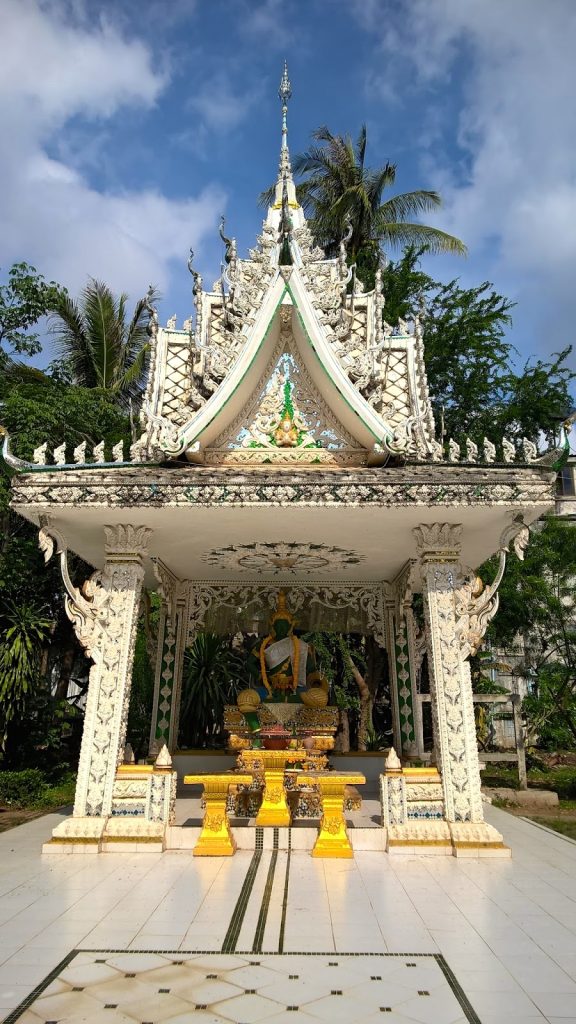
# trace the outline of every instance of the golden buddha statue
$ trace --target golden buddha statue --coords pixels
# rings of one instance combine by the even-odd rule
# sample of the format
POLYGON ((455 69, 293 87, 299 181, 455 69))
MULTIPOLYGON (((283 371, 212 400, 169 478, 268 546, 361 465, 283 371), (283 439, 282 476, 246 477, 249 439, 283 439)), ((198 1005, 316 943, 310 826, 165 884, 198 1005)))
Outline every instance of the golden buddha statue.
POLYGON ((275 442, 278 447, 295 447, 298 445, 299 433, 294 423, 293 417, 287 412, 281 420, 279 425, 274 432, 274 438, 275 442))
POLYGON ((284 394, 284 402, 280 417, 280 421, 270 436, 270 439, 275 446, 280 447, 298 447, 301 440, 301 432, 295 421, 295 412, 292 397, 292 386, 290 381, 286 381, 283 388, 284 394))

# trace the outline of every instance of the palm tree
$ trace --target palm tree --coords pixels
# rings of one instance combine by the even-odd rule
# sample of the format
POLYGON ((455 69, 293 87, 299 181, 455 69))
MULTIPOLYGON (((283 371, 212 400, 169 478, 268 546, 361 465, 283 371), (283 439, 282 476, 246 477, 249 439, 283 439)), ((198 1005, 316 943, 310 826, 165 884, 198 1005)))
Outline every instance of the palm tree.
POLYGON ((127 320, 127 295, 123 293, 117 298, 106 284, 92 278, 82 291, 78 303, 64 293, 54 306, 50 316, 51 330, 56 337, 59 353, 70 370, 73 384, 89 388, 101 388, 114 392, 124 404, 141 392, 145 377, 148 348, 148 324, 149 304, 157 296, 153 291, 137 302, 131 320, 127 320))
MULTIPOLYGON (((436 228, 413 222, 406 219, 437 208, 441 205, 441 198, 436 191, 420 190, 383 198, 383 194, 395 183, 396 166, 388 162, 382 167, 373 170, 366 166, 367 130, 363 124, 355 146, 349 136, 334 135, 325 125, 313 132, 314 145, 293 160, 293 171, 305 179, 297 185, 298 198, 309 218, 309 223, 316 241, 329 257, 336 256, 341 239, 348 234, 347 249, 350 262, 357 262, 360 275, 363 265, 373 274, 381 259, 382 247, 424 246, 430 252, 466 253, 466 247, 460 240, 436 228)), ((264 192, 261 201, 266 202, 269 194, 264 192)))
POLYGON ((26 604, 18 604, 8 601, 0 608, 0 750, 5 748, 8 726, 15 715, 21 713, 30 693, 38 683, 41 673, 41 658, 42 648, 49 636, 51 623, 42 610, 26 604))

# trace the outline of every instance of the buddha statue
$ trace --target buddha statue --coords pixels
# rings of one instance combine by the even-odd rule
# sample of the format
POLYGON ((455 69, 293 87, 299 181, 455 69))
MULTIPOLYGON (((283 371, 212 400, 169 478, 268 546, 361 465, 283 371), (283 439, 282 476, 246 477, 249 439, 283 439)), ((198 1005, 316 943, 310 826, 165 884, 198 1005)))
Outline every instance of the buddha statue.
POLYGON ((295 421, 295 413, 292 396, 292 386, 290 381, 286 381, 283 388, 284 394, 284 402, 280 417, 280 420, 270 437, 271 441, 274 446, 282 448, 299 446, 301 438, 299 428, 295 421))
POLYGON ((274 432, 274 441, 278 447, 297 447, 299 434, 297 427, 295 427, 293 417, 287 412, 281 420, 279 425, 274 432))
POLYGON ((327 689, 327 685, 318 671, 313 647, 294 634, 295 619, 287 607, 285 592, 281 591, 278 598, 278 603, 270 621, 270 633, 252 652, 252 658, 257 660, 260 678, 260 686, 259 691, 264 700, 282 701, 291 700, 300 700, 300 693, 312 686, 317 685, 327 689))

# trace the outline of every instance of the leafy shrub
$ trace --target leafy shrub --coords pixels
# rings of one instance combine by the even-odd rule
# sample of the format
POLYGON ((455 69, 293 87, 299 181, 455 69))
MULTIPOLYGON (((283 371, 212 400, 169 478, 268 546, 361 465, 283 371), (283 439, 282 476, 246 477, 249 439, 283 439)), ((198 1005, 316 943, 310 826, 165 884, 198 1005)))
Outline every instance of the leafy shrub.
POLYGON ((557 792, 560 799, 576 799, 576 768, 565 767, 561 768, 552 769, 547 776, 545 784, 547 788, 553 789, 557 792))
POLYGON ((45 775, 38 769, 32 768, 19 771, 0 771, 0 805, 9 806, 15 808, 29 807, 43 797, 46 787, 45 775))

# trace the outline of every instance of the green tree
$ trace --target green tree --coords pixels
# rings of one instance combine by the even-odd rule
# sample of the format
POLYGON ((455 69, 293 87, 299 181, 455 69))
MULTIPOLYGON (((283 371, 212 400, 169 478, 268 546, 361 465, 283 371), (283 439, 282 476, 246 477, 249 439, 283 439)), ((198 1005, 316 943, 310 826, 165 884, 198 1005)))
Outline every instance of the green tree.
POLYGON ((61 295, 53 308, 50 318, 51 331, 55 337, 60 356, 70 373, 72 382, 80 387, 105 389, 124 402, 139 396, 144 383, 147 363, 148 341, 149 302, 155 298, 154 291, 137 302, 132 315, 128 320, 126 293, 116 297, 107 285, 91 278, 76 303, 69 295, 61 295))
POLYGON ((421 270, 420 263, 423 249, 408 248, 398 261, 390 263, 383 272, 386 320, 393 324, 398 318, 409 319, 417 313, 423 314, 423 336, 427 374, 438 427, 444 427, 444 436, 459 439, 468 436, 480 444, 485 436, 494 439, 504 435, 535 440, 543 433, 549 443, 553 443, 559 423, 572 407, 570 388, 575 376, 565 364, 570 348, 554 355, 550 361, 527 362, 518 373, 513 364, 515 349, 506 339, 514 304, 496 292, 489 282, 470 288, 462 288, 457 279, 442 285, 421 270))
MULTIPOLYGON (((49 623, 49 628, 43 635, 39 657, 44 669, 35 676, 17 724, 13 717, 8 732, 8 747, 11 763, 18 767, 18 756, 29 757, 33 738, 33 748, 40 750, 46 741, 51 744, 65 717, 70 715, 64 703, 57 706, 45 680, 47 663, 57 696, 67 694, 69 679, 87 679, 88 665, 64 610, 62 585, 56 559, 46 566, 38 547, 36 528, 9 509, 10 481, 7 472, 0 470, 0 623, 5 633, 10 615, 19 615, 23 621, 28 621, 30 609, 42 609, 40 617, 49 623)), ((47 440, 52 448, 66 440, 69 449, 85 440, 90 447, 102 440, 109 446, 122 439, 129 443, 130 429, 128 418, 115 402, 115 396, 105 391, 78 388, 43 374, 29 374, 24 380, 6 373, 0 375, 1 421, 11 436, 12 448, 19 457, 29 460, 35 447, 47 440)), ((71 556, 71 571, 76 578, 85 579, 92 570, 77 558, 71 556)), ((79 728, 75 723, 70 749, 74 748, 79 728)), ((11 694, 14 690, 15 669, 11 668, 11 694)), ((45 760, 55 753, 53 749, 43 755, 45 760)), ((10 657, 10 651, 4 650, 4 660, 10 657)))
MULTIPOLYGON (((500 608, 486 635, 494 648, 509 649, 521 636, 523 640, 524 658, 518 672, 534 680, 534 693, 524 701, 531 730, 554 746, 576 744, 576 595, 574 587, 576 576, 576 533, 573 524, 552 516, 539 528, 533 529, 524 562, 510 558, 500 589, 500 608)), ((489 579, 494 566, 489 563, 486 574, 489 579)))
POLYGON ((325 125, 311 133, 315 144, 293 160, 294 173, 303 179, 298 186, 298 198, 309 218, 309 225, 317 242, 329 257, 336 255, 341 239, 348 233, 347 251, 350 262, 357 264, 358 275, 367 288, 373 286, 374 273, 381 262, 384 248, 402 248, 408 245, 425 245, 430 252, 448 252, 465 254, 467 248, 460 240, 438 229, 415 222, 411 218, 438 208, 442 200, 435 190, 418 190, 390 196, 386 193, 395 184, 396 166, 388 162, 376 169, 366 166, 367 130, 363 124, 355 145, 349 136, 334 135, 325 125))
POLYGON ((50 627, 50 621, 41 610, 34 606, 23 604, 16 605, 10 602, 5 602, 0 619, 0 748, 4 750, 9 724, 16 714, 22 714, 29 693, 38 682, 40 672, 42 648, 50 627))
POLYGON ((184 659, 179 735, 179 747, 206 748, 222 746, 224 741, 223 724, 223 715, 225 703, 234 703, 236 690, 247 684, 249 676, 248 658, 232 648, 229 638, 211 633, 199 633, 190 647, 186 650, 184 659))
POLYGON ((5 364, 8 357, 13 354, 35 355, 42 349, 38 335, 30 330, 40 318, 65 297, 65 290, 54 282, 46 282, 34 267, 24 262, 14 264, 8 272, 7 279, 0 287, 0 365, 5 364))

